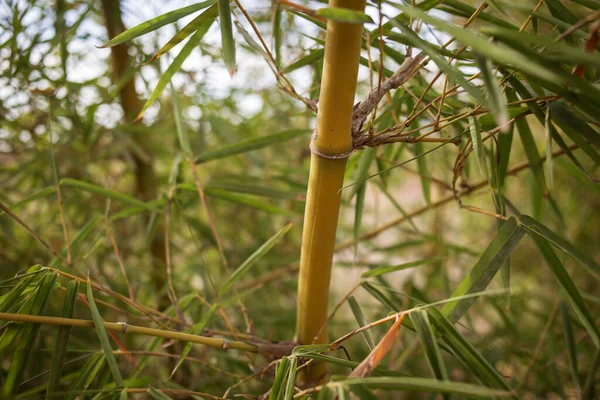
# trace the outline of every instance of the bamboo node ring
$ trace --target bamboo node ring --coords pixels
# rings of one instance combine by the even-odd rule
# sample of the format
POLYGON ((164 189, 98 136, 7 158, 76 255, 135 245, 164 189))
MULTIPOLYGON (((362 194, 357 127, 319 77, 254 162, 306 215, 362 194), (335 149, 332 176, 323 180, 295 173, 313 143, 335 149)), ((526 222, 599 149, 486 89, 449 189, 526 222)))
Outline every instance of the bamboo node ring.
POLYGON ((340 159, 348 158, 352 153, 354 149, 352 149, 346 152, 338 154, 329 154, 322 152, 318 150, 313 146, 313 142, 311 141, 309 148, 312 153, 324 158, 333 160, 340 159))
POLYGON ((127 333, 128 328, 128 324, 124 322, 119 322, 120 326, 121 324, 122 329, 122 333, 125 334, 127 333))

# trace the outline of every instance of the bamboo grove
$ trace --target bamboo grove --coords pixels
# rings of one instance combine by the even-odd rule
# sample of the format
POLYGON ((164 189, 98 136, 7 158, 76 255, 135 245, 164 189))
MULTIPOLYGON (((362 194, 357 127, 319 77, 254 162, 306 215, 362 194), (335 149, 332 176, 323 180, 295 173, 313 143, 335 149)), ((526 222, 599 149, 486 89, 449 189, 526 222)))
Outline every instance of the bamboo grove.
POLYGON ((1 398, 121 399, 132 398, 282 399, 543 398, 596 399, 600 382, 599 212, 600 116, 600 2, 593 0, 470 1, 464 0, 379 1, 373 0, 288 1, 213 0, 140 3, 127 0, 6 0, 0 7, 0 361, 1 398))

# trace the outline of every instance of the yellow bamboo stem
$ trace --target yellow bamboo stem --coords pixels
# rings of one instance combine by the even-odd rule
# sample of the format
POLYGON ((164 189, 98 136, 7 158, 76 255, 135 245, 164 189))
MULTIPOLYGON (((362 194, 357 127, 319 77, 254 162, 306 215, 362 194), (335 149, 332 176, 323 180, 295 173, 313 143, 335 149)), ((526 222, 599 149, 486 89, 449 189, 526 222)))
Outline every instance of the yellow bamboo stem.
MULTIPOLYGON (((324 64, 317 120, 317 128, 311 142, 312 151, 302 242, 298 294, 297 317, 297 339, 300 344, 328 343, 327 330, 321 328, 326 323, 330 277, 342 187, 348 152, 352 149, 351 124, 361 45, 362 25, 344 23, 328 20, 324 64), (320 337, 314 337, 321 331, 320 337)), ((318 383, 324 379, 326 374, 326 365, 322 363, 312 363, 309 367, 302 370, 298 377, 299 385, 309 385, 318 383)), ((344 8, 364 12, 365 0, 330 0, 329 7, 344 8)))

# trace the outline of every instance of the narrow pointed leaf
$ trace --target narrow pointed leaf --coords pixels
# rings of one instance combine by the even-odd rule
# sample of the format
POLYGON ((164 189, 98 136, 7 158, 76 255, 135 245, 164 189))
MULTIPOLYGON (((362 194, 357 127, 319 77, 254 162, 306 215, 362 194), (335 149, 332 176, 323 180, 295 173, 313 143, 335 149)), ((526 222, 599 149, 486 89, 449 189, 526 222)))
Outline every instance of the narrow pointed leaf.
POLYGON ((236 281, 244 275, 253 266, 269 252, 294 225, 290 222, 274 235, 270 238, 237 268, 231 275, 226 283, 220 290, 220 296, 222 296, 228 292, 236 281))
MULTIPOLYGON (((463 296, 472 293, 483 291, 489 284, 499 269, 508 259, 510 255, 523 236, 526 231, 517 222, 515 218, 512 217, 505 222, 479 260, 455 291, 451 297, 463 296)), ((452 322, 458 321, 475 301, 475 297, 455 302, 447 303, 442 309, 443 314, 447 316, 452 322)))
POLYGON ((403 270, 416 267, 421 265, 425 265, 439 261, 444 259, 439 257, 435 258, 425 259, 408 262, 394 266, 384 266, 375 268, 363 273, 361 276, 364 278, 368 278, 375 277, 390 273, 396 271, 403 270))
POLYGON ((487 103, 495 118, 497 125, 502 127, 501 129, 505 134, 508 130, 508 126, 506 126, 508 119, 508 114, 506 109, 506 105, 496 78, 492 70, 492 66, 491 61, 487 58, 478 54, 476 54, 476 60, 481 72, 481 76, 488 92, 488 99, 487 103))
POLYGON ((560 260, 548 242, 541 237, 530 231, 529 235, 533 240, 544 257, 548 265, 554 274, 559 284, 563 289, 576 313, 596 346, 600 349, 600 331, 596 325, 594 319, 577 288, 560 260))
POLYGON ((524 226, 529 231, 544 238, 570 256, 578 261, 586 267, 593 273, 600 274, 600 266, 590 257, 584 254, 573 246, 573 245, 534 219, 526 215, 520 215, 519 220, 520 224, 524 226))
POLYGON ((129 205, 142 207, 148 210, 153 210, 154 208, 149 204, 122 193, 107 189, 97 185, 69 178, 62 178, 59 185, 73 188, 91 193, 100 196, 100 197, 112 199, 129 205))
POLYGON ((235 155, 244 153, 260 149, 273 145, 273 144, 285 142, 299 136, 308 134, 311 131, 304 129, 299 130, 294 130, 284 131, 274 134, 244 141, 225 146, 215 150, 202 154, 193 161, 198 164, 235 155))
POLYGON ((219 18, 219 22, 221 30, 222 48, 223 59, 231 77, 234 76, 236 69, 236 53, 235 42, 233 36, 233 30, 230 6, 230 0, 218 0, 219 18))
POLYGON ((201 20, 197 29, 175 58, 171 64, 161 76, 155 88, 143 106, 136 119, 136 120, 140 120, 147 109, 151 105, 158 99, 167 85, 171 80, 174 74, 180 70, 183 63, 191 53, 200 43, 217 16, 217 8, 215 4, 199 16, 201 20))
POLYGON ((562 316, 564 338, 566 345, 567 351, 573 382, 579 392, 580 387, 577 355, 575 341, 573 333, 572 324, 570 319, 569 310, 568 304, 562 301, 559 308, 562 316))
MULTIPOLYGON (((348 298, 348 303, 350 306, 358 326, 359 327, 366 325, 366 322, 360 306, 353 295, 348 298)), ((366 330, 361 333, 366 342, 371 351, 376 345, 371 334, 370 330, 366 330)))
POLYGON ((94 299, 93 291, 90 279, 88 277, 87 286, 87 295, 91 314, 96 329, 96 333, 100 341, 103 352, 110 369, 113 377, 118 387, 123 387, 124 383, 119 369, 105 328, 104 327, 103 322, 94 299))
MULTIPOLYGON (((58 391, 59 383, 61 378, 64 365, 66 358, 66 352, 71 326, 64 325, 59 327, 57 332, 55 345, 53 349, 49 380, 45 398, 51 398, 52 393, 58 391)), ((79 281, 73 280, 68 283, 61 314, 61 318, 72 318, 77 298, 79 285, 79 281)))
POLYGON ((144 22, 123 32, 107 42, 101 47, 103 48, 115 46, 143 35, 151 32, 161 27, 174 22, 188 15, 214 4, 215 0, 208 0, 172 11, 159 16, 144 22))

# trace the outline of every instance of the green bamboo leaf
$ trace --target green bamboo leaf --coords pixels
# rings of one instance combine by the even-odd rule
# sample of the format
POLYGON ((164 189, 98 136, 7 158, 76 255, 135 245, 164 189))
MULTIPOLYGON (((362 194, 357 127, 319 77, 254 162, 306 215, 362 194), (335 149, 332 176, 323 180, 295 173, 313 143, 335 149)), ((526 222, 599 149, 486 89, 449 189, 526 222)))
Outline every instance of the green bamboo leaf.
POLYGON ((336 397, 340 400, 350 400, 350 395, 349 391, 347 387, 342 385, 338 385, 340 386, 337 386, 337 391, 338 397, 336 397))
POLYGON ((375 277, 390 273, 396 271, 403 270, 416 267, 421 265, 425 265, 439 261, 443 260, 445 258, 439 257, 435 258, 432 258, 413 261, 393 266, 384 266, 375 268, 363 273, 361 276, 363 278, 368 278, 375 277))
POLYGON ((553 232, 545 226, 534 219, 526 215, 521 215, 519 218, 519 222, 525 229, 542 237, 585 266, 593 273, 600 274, 600 266, 590 257, 584 254, 567 241, 553 232))
MULTIPOLYGON (((224 200, 244 206, 250 207, 273 214, 292 215, 293 213, 284 209, 276 207, 253 196, 244 195, 213 187, 205 187, 205 192, 207 196, 224 200)), ((193 191, 196 191, 195 186, 193 191)), ((178 185, 180 188, 182 185, 178 185)))
POLYGON ((580 117, 577 114, 570 110, 569 106, 563 101, 556 101, 549 105, 552 115, 552 119, 557 122, 561 126, 569 126, 581 136, 583 137, 593 145, 600 148, 600 134, 590 126, 580 117))
POLYGON ((281 24, 282 14, 282 10, 280 9, 279 2, 273 2, 272 11, 273 9, 272 22, 272 30, 273 42, 272 49, 275 56, 276 65, 281 66, 281 61, 282 33, 281 24))
MULTIPOLYGON (((510 255, 523 236, 525 231, 515 218, 511 217, 501 227, 492 241, 474 267, 464 279, 452 295, 451 298, 477 292, 483 291, 491 281, 499 269, 508 259, 510 255)), ((469 298, 460 301, 447 303, 442 309, 443 314, 447 316, 452 322, 457 322, 474 302, 476 298, 469 298)))
POLYGON ((545 172, 547 187, 551 192, 554 186, 553 179, 553 164, 552 141, 552 131, 550 115, 550 109, 548 109, 546 113, 544 126, 545 128, 545 140, 546 146, 545 150, 546 154, 545 172))
MULTIPOLYGON (((369 169, 373 163, 376 157, 377 149, 373 147, 369 147, 362 152, 358 161, 354 178, 356 182, 364 182, 369 175, 369 169)), ((362 185, 357 185, 352 188, 349 195, 349 199, 351 199, 357 194, 360 189, 362 185)))
MULTIPOLYGON (((218 309, 219 305, 215 303, 211 307, 203 316, 199 323, 196 324, 187 332, 196 335, 200 335, 216 311, 218 309)), ((185 345, 177 364, 171 373, 172 378, 177 370, 185 360, 189 353, 193 347, 193 343, 190 342, 185 345)))
POLYGON ((430 379, 410 377, 369 377, 365 378, 348 379, 343 381, 344 384, 349 386, 360 385, 366 388, 372 388, 382 390, 398 390, 410 392, 424 392, 443 393, 460 395, 468 397, 486 397, 507 396, 512 393, 509 391, 497 390, 475 385, 457 382, 441 381, 430 379))
MULTIPOLYGON (((482 131, 488 131, 494 129, 497 125, 494 115, 490 114, 485 114, 479 117, 479 122, 481 126, 482 131)), ((509 120, 514 118, 527 112, 529 108, 520 106, 511 106, 506 109, 508 116, 509 120)), ((500 140, 503 138, 503 134, 497 138, 500 140)), ((517 101, 518 99, 514 96, 515 100, 508 100, 511 101, 517 101)), ((510 124, 511 128, 514 125, 510 124)))
POLYGON ((200 155, 193 161, 197 164, 199 164, 214 160, 219 159, 260 149, 270 146, 277 143, 282 143, 299 136, 308 134, 311 131, 304 129, 300 130, 293 130, 283 131, 275 134, 247 140, 222 147, 218 149, 200 155))
POLYGON ((222 48, 224 62, 228 69, 230 76, 233 77, 236 71, 236 53, 235 42, 233 36, 233 30, 230 6, 230 0, 218 0, 219 18, 219 22, 221 30, 222 48))
POLYGON ((220 189, 236 193, 249 194, 262 197, 285 200, 289 200, 302 201, 301 197, 305 194, 299 190, 294 189, 286 190, 282 190, 260 185, 260 182, 256 181, 251 177, 242 175, 238 177, 245 182, 230 181, 228 180, 211 180, 205 188, 209 188, 220 189))
POLYGON ((548 265, 556 277, 559 284, 565 292, 571 304, 596 346, 600 349, 600 332, 595 323, 594 319, 585 304, 583 299, 562 263, 548 242, 541 237, 532 232, 528 232, 544 257, 548 265))
MULTIPOLYGON (((503 135, 499 135, 498 140, 498 154, 499 158, 497 170, 498 176, 498 186, 500 191, 503 191, 506 174, 508 167, 512 148, 512 144, 514 133, 514 124, 510 124, 507 132, 503 135)), ((510 107, 507 109, 508 113, 508 118, 511 119, 521 114, 528 109, 524 107, 510 107), (518 109, 519 113, 517 114, 514 113, 515 109, 518 109)), ((517 101, 518 99, 513 89, 509 87, 505 87, 505 93, 507 102, 517 101)), ((483 117, 479 119, 483 129, 486 129, 482 120, 483 117)))
POLYGON ((87 295, 90 309, 96 330, 96 333, 100 341, 103 352, 110 369, 113 377, 118 387, 124 387, 123 379, 120 372, 105 328, 101 317, 95 302, 91 282, 88 276, 87 285, 87 295))
POLYGON ((402 215, 403 217, 407 219, 413 230, 419 235, 420 231, 416 225, 414 221, 406 211, 400 205, 396 200, 380 183, 376 182, 377 187, 380 189, 392 204, 402 215))
POLYGON ((316 10, 315 15, 319 17, 334 21, 355 24, 374 23, 371 17, 361 12, 343 8, 333 7, 328 7, 326 8, 321 8, 316 10))
POLYGON ((586 379, 582 393, 582 399, 593 399, 594 396, 595 386, 597 382, 596 376, 596 372, 600 366, 600 349, 598 349, 594 358, 589 368, 588 374, 586 379))
POLYGON ((179 144, 185 155, 189 157, 192 156, 192 150, 190 144, 189 138, 186 131, 182 125, 181 120, 181 112, 180 108, 178 95, 171 81, 171 89, 173 108, 173 114, 177 136, 178 138, 179 144))
POLYGON ((502 132, 508 132, 508 128, 507 123, 509 119, 504 99, 501 92, 501 89, 492 70, 492 64, 489 58, 476 53, 476 61, 479 67, 483 81, 488 93, 488 100, 487 102, 488 106, 495 118, 497 125, 501 127, 502 132))
POLYGON ((173 400, 172 397, 171 397, 160 391, 152 387, 148 387, 147 392, 151 398, 155 399, 156 400, 173 400))
POLYGON ((354 257, 356 260, 358 253, 358 245, 360 240, 362 220, 365 198, 366 186, 366 182, 357 186, 358 188, 356 196, 355 212, 353 236, 354 238, 354 257))
MULTIPOLYGON (((53 349, 49 380, 46 393, 46 399, 51 398, 53 393, 58 391, 60 381, 66 357, 66 352, 71 326, 64 325, 59 327, 57 332, 55 345, 53 349)), ((61 315, 62 318, 72 318, 78 294, 79 282, 78 280, 72 280, 67 285, 67 289, 64 300, 61 315)))
POLYGON ((142 207, 148 210, 155 210, 152 206, 142 201, 136 199, 128 195, 107 189, 97 185, 82 181, 69 178, 62 178, 59 185, 63 186, 70 187, 97 195, 101 197, 115 200, 129 205, 142 207))
MULTIPOLYGON (((195 32, 203 27, 206 23, 206 14, 211 10, 207 10, 206 12, 199 15, 191 21, 173 36, 151 59, 144 63, 144 65, 150 64, 158 59, 173 48, 195 32)), ((214 5, 215 1, 210 2, 214 5)))
POLYGON ((490 186, 492 186, 490 174, 488 168, 488 162, 486 157, 485 150, 482 140, 481 133, 481 129, 479 125, 477 120, 470 115, 468 119, 469 123, 470 131, 473 149, 477 159, 478 165, 482 175, 487 179, 490 186))
MULTIPOLYGON (((438 346, 437 341, 430 324, 427 312, 423 310, 418 310, 409 314, 409 315, 419 339, 434 378, 440 381, 448 381, 448 375, 438 346)), ((443 399, 449 399, 449 395, 445 395, 443 399)))
MULTIPOLYGON (((359 328, 366 325, 366 321, 359 305, 354 296, 350 296, 348 299, 348 303, 350 306, 359 328)), ((362 335, 365 341, 371 352, 376 345, 376 344, 369 330, 362 331, 362 335)))
POLYGON ((269 252, 294 225, 290 222, 269 239, 242 263, 231 275, 226 283, 220 290, 220 296, 222 296, 228 292, 236 281, 240 278, 253 266, 269 252))
MULTIPOLYGON (((329 364, 342 366, 347 367, 352 369, 356 368, 359 364, 358 362, 345 359, 338 358, 325 354, 318 353, 312 352, 303 354, 303 357, 320 361, 323 361, 329 364)), ((380 376, 406 376, 408 375, 379 366, 373 370, 373 375, 380 376)))
POLYGON ((292 400, 294 393, 294 387, 295 387, 298 359, 296 356, 292 356, 288 370, 289 370, 287 378, 287 381, 284 394, 284 400, 292 400))
POLYGON ((36 265, 29 268, 24 277, 20 279, 19 283, 8 292, 0 297, 0 312, 7 312, 14 305, 18 298, 20 298, 26 288, 28 288, 31 283, 34 279, 38 278, 37 273, 41 271, 41 265, 36 265))
MULTIPOLYGON (((80 393, 85 391, 98 374, 104 365, 105 358, 103 354, 94 354, 85 364, 80 370, 80 372, 72 382, 67 393, 80 393)), ((68 400, 75 400, 78 396, 74 394, 67 397, 68 400)))
MULTIPOLYGON (((52 195, 56 193, 56 188, 53 184, 53 186, 49 186, 33 194, 28 196, 16 203, 11 207, 11 210, 14 211, 21 207, 22 207, 37 199, 52 195)), ((0 216, 4 214, 4 211, 0 211, 0 216)))
POLYGON ((490 364, 471 344, 437 308, 432 307, 427 309, 429 315, 437 330, 442 336, 443 342, 460 361, 484 384, 493 388, 506 390, 510 391, 510 387, 500 375, 490 364))
POLYGON ((285 73, 289 73, 294 71, 305 66, 313 64, 317 60, 323 59, 325 50, 326 49, 322 48, 311 51, 306 55, 300 58, 285 68, 284 71, 285 73))
POLYGON ((128 390, 129 389, 125 388, 121 391, 119 399, 122 400, 127 400, 128 398, 128 390))
MULTIPOLYGON (((481 91, 467 80, 459 69, 452 65, 425 41, 418 36, 407 26, 396 22, 392 20, 394 26, 398 27, 405 35, 412 46, 422 49, 441 70, 467 91, 467 93, 473 97, 477 103, 484 104, 486 99, 481 91)), ((400 6, 400 8, 404 10, 409 8, 400 6)), ((415 9, 410 9, 414 11, 415 9)))
POLYGON ((368 282, 362 282, 361 285, 367 292, 382 304, 387 307, 392 311, 396 311, 396 312, 400 310, 400 306, 397 305, 378 289, 374 286, 368 282))
POLYGON ((570 24, 571 25, 575 25, 580 19, 559 0, 546 0, 545 3, 546 6, 554 17, 558 18, 570 24))
MULTIPOLYGON (((477 10, 474 7, 459 0, 444 0, 442 5, 439 8, 454 15, 464 16, 464 17, 468 18, 475 14, 477 10)), ((477 19, 487 22, 491 24, 513 30, 517 30, 520 28, 502 18, 498 18, 490 13, 482 12, 477 13, 477 19)))
POLYGON ((282 390, 285 382, 285 378, 288 373, 288 369, 290 362, 287 356, 283 356, 279 362, 276 367, 275 377, 271 388, 271 392, 269 396, 269 400, 278 400, 280 396, 283 392, 282 390))
MULTIPOLYGON (((40 324, 27 323, 20 330, 19 340, 15 345, 15 349, 11 359, 11 362, 2 387, 2 398, 11 398, 15 393, 22 379, 35 340, 39 331, 40 324)), ((30 315, 39 315, 43 314, 45 308, 49 297, 55 288, 55 285, 58 273, 48 273, 42 279, 33 299, 30 315)))
POLYGON ((180 70, 183 63, 191 53, 194 48, 199 45, 208 30, 214 21, 217 15, 217 6, 213 5, 196 18, 199 20, 197 29, 175 58, 171 64, 161 76, 155 88, 143 106, 142 109, 136 118, 136 121, 140 120, 148 107, 154 103, 160 96, 167 85, 171 80, 174 74, 180 70))
POLYGON ((568 304, 563 301, 560 302, 559 308, 562 317, 564 337, 565 339, 570 368, 573 381, 578 392, 580 390, 580 386, 578 368, 578 364, 576 348, 575 341, 573 333, 572 326, 569 314, 569 309, 568 304))
MULTIPOLYGON (((100 216, 94 216, 91 220, 86 223, 73 237, 70 242, 70 248, 73 250, 77 248, 89 235, 93 230, 93 229, 103 218, 100 216)), ((58 266, 62 261, 59 257, 55 257, 49 264, 49 267, 54 268, 58 266)), ((65 258, 67 253, 66 249, 61 250, 61 255, 63 259, 65 258)), ((142 208, 145 210, 147 208, 142 208)))
POLYGON ((112 47, 151 32, 161 27, 174 22, 186 16, 209 6, 215 3, 215 0, 208 0, 172 11, 159 16, 144 22, 123 32, 100 47, 103 48, 112 47))
POLYGON ((497 43, 492 43, 488 40, 471 32, 468 30, 451 25, 446 22, 431 16, 416 8, 404 6, 398 6, 401 10, 409 16, 424 21, 453 36, 459 41, 469 46, 475 51, 493 60, 497 63, 504 65, 509 65, 521 71, 546 82, 550 82, 556 85, 567 87, 571 83, 579 87, 583 90, 585 88, 590 90, 590 94, 596 92, 593 87, 582 80, 574 77, 562 70, 552 68, 545 64, 536 62, 530 58, 530 54, 526 55, 505 45, 497 43))
MULTIPOLYGON (((420 180, 423 193, 427 206, 431 204, 431 183, 428 177, 430 176, 425 157, 417 157, 417 165, 418 171, 420 175, 420 180)), ((424 148, 422 142, 416 142, 413 147, 414 153, 420 155, 424 153, 424 148)))

